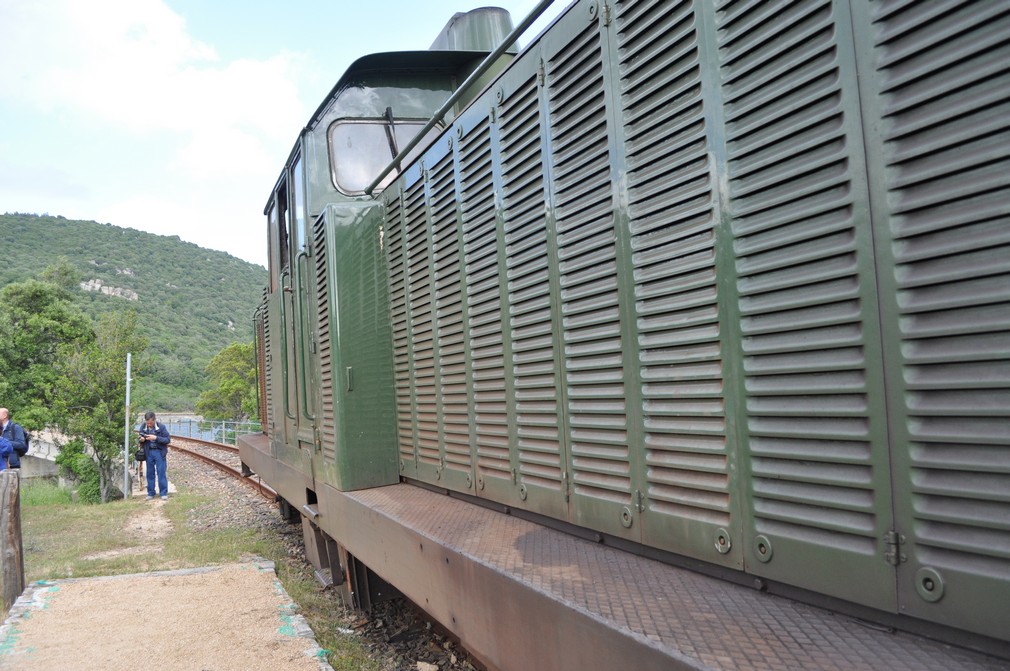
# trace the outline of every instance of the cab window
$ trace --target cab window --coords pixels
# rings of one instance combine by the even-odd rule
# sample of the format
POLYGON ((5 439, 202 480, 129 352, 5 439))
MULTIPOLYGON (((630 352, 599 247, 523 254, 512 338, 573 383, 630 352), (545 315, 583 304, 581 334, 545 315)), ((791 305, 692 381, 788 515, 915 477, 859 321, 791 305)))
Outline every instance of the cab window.
MULTIPOLYGON (((337 189, 347 195, 363 194, 365 189, 398 152, 408 144, 424 126, 426 121, 417 120, 356 119, 336 121, 329 129, 328 136, 332 177, 337 189)), ((428 132, 425 140, 418 144, 404 160, 403 165, 408 164, 443 130, 436 126, 428 132)), ((380 190, 393 181, 399 173, 395 168, 379 185, 380 190)))

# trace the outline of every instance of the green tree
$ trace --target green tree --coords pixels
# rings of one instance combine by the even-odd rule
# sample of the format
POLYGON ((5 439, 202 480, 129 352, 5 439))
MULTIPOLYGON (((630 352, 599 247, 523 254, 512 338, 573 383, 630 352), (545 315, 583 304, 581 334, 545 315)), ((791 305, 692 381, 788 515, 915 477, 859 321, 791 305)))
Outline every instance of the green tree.
POLYGON ((35 280, 28 280, 5 286, 0 292, 0 364, 3 374, 0 378, 0 398, 5 406, 11 409, 19 423, 32 430, 39 430, 53 421, 54 392, 58 375, 54 365, 57 360, 60 349, 70 343, 89 342, 93 336, 90 320, 71 300, 71 296, 66 289, 56 284, 35 280))
POLYGON ((72 292, 78 289, 81 279, 81 274, 69 260, 66 256, 58 256, 56 261, 45 268, 37 277, 40 281, 55 285, 62 288, 68 292, 72 292))
POLYGON ((216 354, 206 368, 206 372, 210 375, 213 387, 201 394, 196 404, 196 410, 208 419, 232 421, 241 421, 257 418, 257 382, 255 364, 255 349, 253 343, 233 343, 216 354))
POLYGON ((107 502, 121 462, 123 432, 125 419, 126 354, 139 355, 148 345, 148 339, 137 333, 137 316, 135 311, 104 313, 95 328, 94 339, 68 343, 61 347, 54 407, 55 423, 68 437, 84 442, 98 470, 101 503, 107 502))

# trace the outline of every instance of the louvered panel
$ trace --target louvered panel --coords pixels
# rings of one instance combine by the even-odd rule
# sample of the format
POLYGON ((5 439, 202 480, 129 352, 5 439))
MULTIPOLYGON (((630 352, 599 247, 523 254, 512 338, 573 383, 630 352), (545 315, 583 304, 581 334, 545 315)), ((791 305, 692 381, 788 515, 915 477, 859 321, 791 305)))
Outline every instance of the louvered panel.
POLYGON ((506 402, 501 303, 496 233, 495 201, 493 188, 489 122, 486 118, 461 138, 460 153, 461 206, 463 225, 465 270, 468 283, 467 304, 469 319, 467 331, 472 362, 471 393, 473 397, 477 460, 481 473, 478 477, 511 478, 508 436, 508 416, 506 402))
POLYGON ((262 302, 254 315, 257 374, 258 400, 257 415, 264 433, 267 433, 268 421, 268 405, 266 379, 266 354, 264 338, 264 318, 265 306, 262 302))
POLYGON ((269 435, 274 438, 275 423, 274 404, 274 386, 275 382, 273 362, 275 361, 271 329, 272 325, 270 318, 271 310, 271 302, 268 296, 261 313, 262 317, 262 339, 264 356, 263 365, 263 376, 264 394, 266 401, 266 415, 261 419, 265 422, 264 427, 269 435))
POLYGON ((857 92, 841 83, 854 82, 853 63, 840 59, 837 38, 847 30, 845 14, 839 27, 832 2, 725 4, 717 13, 729 173, 729 201, 736 256, 737 286, 746 401, 746 429, 753 521, 753 571, 884 607, 893 607, 890 577, 878 554, 879 539, 889 523, 886 439, 884 432, 879 361, 866 358, 878 339, 870 241, 855 212, 864 198, 865 183, 853 183, 853 174, 861 175, 861 156, 850 148, 859 146, 857 92), (812 557, 832 558, 832 579, 810 565, 812 557), (849 585, 838 575, 860 573, 859 585, 849 585))
MULTIPOLYGON (((549 101, 552 127, 550 152, 555 185, 554 193, 563 333, 568 425, 574 495, 612 504, 631 503, 631 482, 624 380, 624 361, 619 313, 618 278, 606 115, 598 24, 589 22, 578 36, 549 60, 549 101)), ((592 503, 580 506, 577 515, 590 511, 592 503)))
POLYGON ((410 345, 407 317, 407 299, 406 276, 404 265, 405 243, 403 213, 400 199, 394 196, 388 204, 386 215, 387 229, 384 233, 384 244, 386 251, 393 348, 397 433, 400 459, 413 464, 415 456, 413 434, 412 393, 409 349, 410 345))
POLYGON ((515 387, 517 445, 522 480, 527 487, 538 486, 560 491, 565 458, 561 441, 560 391, 556 369, 547 232, 538 89, 535 77, 530 77, 503 101, 500 114, 503 185, 504 227, 506 244, 510 334, 512 347, 512 371, 515 387))
POLYGON ((878 3, 866 17, 877 69, 870 113, 881 136, 873 148, 882 182, 876 197, 875 223, 880 241, 882 292, 887 301, 887 326, 897 337, 889 359, 896 470, 897 529, 908 536, 909 563, 899 569, 901 608, 912 614, 1006 639, 1006 619, 978 605, 1010 602, 1010 180, 1010 7, 1003 3, 878 3))
POLYGON ((313 233, 313 247, 316 297, 317 337, 317 353, 320 369, 320 386, 319 390, 321 414, 319 418, 319 427, 323 459, 329 461, 335 460, 336 430, 334 399, 335 392, 333 375, 330 306, 331 281, 327 260, 327 241, 326 220, 321 216, 316 222, 313 233))
POLYGON ((415 413, 416 452, 419 463, 435 464, 439 463, 437 393, 434 347, 434 313, 429 236, 429 226, 425 205, 424 182, 419 180, 404 192, 404 223, 410 346, 412 350, 411 373, 415 413))
POLYGON ((462 269, 460 258, 456 206, 453 155, 449 152, 431 169, 430 200, 437 337, 440 420, 439 442, 445 470, 469 474, 471 467, 469 436, 469 418, 462 302, 462 269))
MULTIPOLYGON (((628 189, 643 396, 649 510, 665 517, 729 527, 730 521, 730 491, 716 265, 716 221, 709 162, 695 16, 691 2, 673 3, 659 1, 618 3, 618 40, 621 52, 620 83, 627 141, 628 189)), ((714 558, 713 532, 705 533, 689 524, 672 526, 678 533, 653 540, 677 551, 714 558)), ((651 518, 645 518, 645 524, 662 525, 651 518)))

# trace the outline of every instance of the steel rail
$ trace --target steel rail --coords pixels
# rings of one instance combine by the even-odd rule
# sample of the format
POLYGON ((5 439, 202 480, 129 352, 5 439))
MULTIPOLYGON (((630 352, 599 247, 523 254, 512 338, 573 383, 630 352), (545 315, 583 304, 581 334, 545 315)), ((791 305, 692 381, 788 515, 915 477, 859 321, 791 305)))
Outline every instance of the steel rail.
MULTIPOLYGON (((184 447, 173 441, 172 446, 175 450, 206 463, 254 488, 262 496, 268 500, 277 501, 277 492, 258 479, 254 479, 250 476, 245 476, 240 471, 201 452, 184 447)), ((217 449, 233 450, 237 453, 239 449, 217 443, 188 438, 177 438, 176 441, 186 440, 202 444, 217 449)))
MULTIPOLYGON (((204 446, 222 450, 237 454, 239 453, 239 449, 234 446, 222 443, 184 436, 173 436, 173 441, 183 440, 199 444, 204 446)), ((177 445, 174 441, 172 445, 177 445)))

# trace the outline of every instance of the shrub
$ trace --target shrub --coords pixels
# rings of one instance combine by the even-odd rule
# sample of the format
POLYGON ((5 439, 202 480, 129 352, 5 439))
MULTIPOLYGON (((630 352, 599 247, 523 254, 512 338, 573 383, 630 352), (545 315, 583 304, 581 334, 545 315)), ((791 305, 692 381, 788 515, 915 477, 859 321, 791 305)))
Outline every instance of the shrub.
POLYGON ((93 459, 85 450, 85 445, 81 439, 73 439, 61 448, 54 462, 63 469, 65 474, 77 482, 78 501, 85 503, 99 503, 101 499, 99 471, 93 459))

